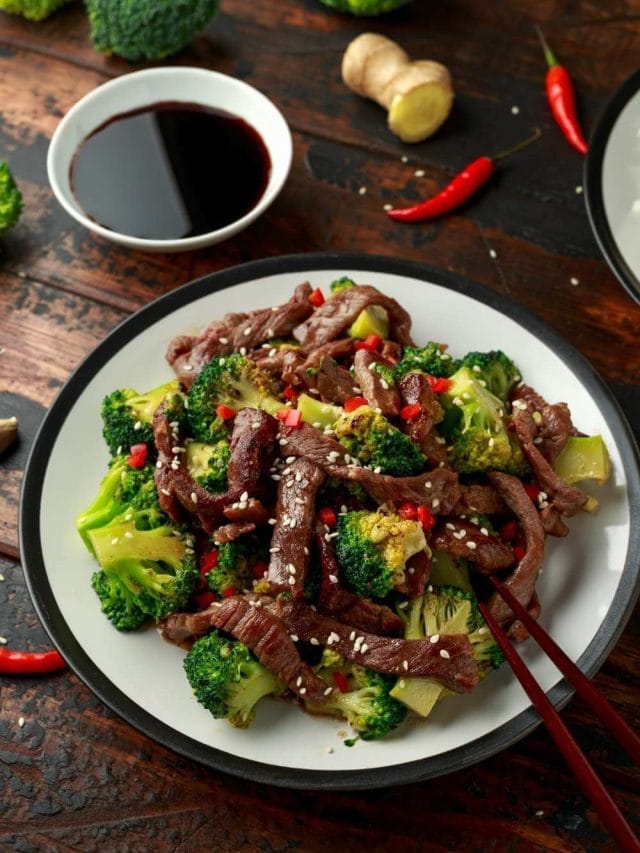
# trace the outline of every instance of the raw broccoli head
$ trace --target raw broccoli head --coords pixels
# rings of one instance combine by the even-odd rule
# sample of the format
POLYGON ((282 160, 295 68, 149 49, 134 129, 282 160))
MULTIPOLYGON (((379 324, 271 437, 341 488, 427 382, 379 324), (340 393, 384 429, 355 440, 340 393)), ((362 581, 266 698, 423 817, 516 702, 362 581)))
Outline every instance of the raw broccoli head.
POLYGON ((396 587, 401 586, 405 579, 405 567, 409 557, 426 549, 427 545, 422 527, 418 522, 402 518, 398 515, 360 510, 339 515, 335 544, 336 556, 348 585, 360 595, 384 598, 396 587))
POLYGON ((458 473, 469 474, 497 470, 522 476, 527 470, 527 465, 516 439, 508 432, 504 418, 504 404, 479 382, 471 368, 465 366, 458 369, 450 378, 450 388, 440 397, 446 413, 440 427, 449 444, 449 460, 458 473))
POLYGON ((402 352, 402 356, 395 366, 394 370, 397 378, 411 372, 423 372, 438 377, 449 377, 455 370, 454 362, 449 354, 441 348, 440 344, 433 342, 429 342, 423 347, 404 346, 402 352))
POLYGON ((270 377, 250 359, 238 353, 226 356, 214 357, 203 369, 189 390, 188 399, 188 418, 194 438, 199 441, 210 442, 220 437, 220 420, 216 413, 217 406, 224 405, 236 411, 246 407, 260 409, 274 415, 283 408, 284 403, 276 397, 270 383, 270 377))
POLYGON ((184 659, 185 673, 197 700, 216 718, 226 718, 234 727, 247 728, 254 721, 257 702, 265 696, 284 692, 285 686, 276 676, 256 659, 246 646, 233 639, 227 639, 215 630, 196 641, 184 659))
POLYGON ((153 437, 152 423, 154 414, 159 405, 171 395, 177 396, 178 382, 174 380, 142 394, 130 388, 117 389, 104 398, 101 409, 103 424, 103 435, 112 455, 128 452, 131 446, 140 443, 146 443, 150 452, 150 456, 154 456, 155 452, 153 437))
POLYGON ((42 20, 47 17, 59 7, 71 1, 69 0, 0 0, 0 11, 21 15, 29 20, 38 21, 42 20))
POLYGON ((229 443, 228 439, 222 439, 214 444, 207 444, 195 441, 186 443, 186 463, 188 472, 199 484, 212 493, 224 493, 227 489, 227 472, 230 456, 229 443))
MULTIPOLYGON (((0 160, 0 235, 15 225, 19 220, 23 207, 23 200, 22 195, 14 179, 7 163, 0 160)), ((3 8, 0 1, 0 9, 3 8)), ((5 11, 12 11, 10 8, 5 11)))
POLYGON ((412 0, 319 0, 323 4, 339 11, 358 16, 375 16, 393 11, 409 3, 412 0))
POLYGON ((333 680, 328 678, 326 682, 335 688, 322 709, 323 713, 330 713, 345 718, 364 741, 382 738, 395 728, 406 718, 407 708, 389 694, 395 682, 395 677, 375 672, 355 664, 350 664, 347 668, 339 666, 328 667, 329 674, 339 669, 347 680, 349 689, 346 693, 336 688, 333 680))
POLYGON ((415 443, 383 416, 367 406, 362 406, 351 412, 344 412, 333 426, 336 438, 345 448, 350 455, 354 456, 364 464, 370 465, 374 470, 379 468, 381 473, 397 476, 407 476, 419 473, 425 467, 426 459, 415 443))
POLYGON ((330 293, 333 294, 338 293, 342 291, 356 286, 356 284, 353 280, 346 276, 344 276, 335 280, 330 284, 330 293))
POLYGON ((486 387, 490 392, 504 403, 508 403, 510 391, 521 378, 520 372, 514 362, 502 351, 492 351, 488 352, 472 352, 468 353, 456 363, 456 367, 469 367, 477 379, 486 383, 486 387))
POLYGON ((90 23, 90 34, 96 49, 106 53, 114 53, 133 62, 146 59, 157 60, 177 52, 196 36, 212 19, 218 10, 218 0, 176 0, 159 3, 155 0, 85 0, 90 23))

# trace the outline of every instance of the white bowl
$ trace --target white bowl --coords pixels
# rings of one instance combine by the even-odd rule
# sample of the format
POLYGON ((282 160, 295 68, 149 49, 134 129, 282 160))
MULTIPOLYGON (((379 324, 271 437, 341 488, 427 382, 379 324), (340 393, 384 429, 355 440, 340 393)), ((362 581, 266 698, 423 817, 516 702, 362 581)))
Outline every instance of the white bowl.
POLYGON ((111 241, 136 249, 164 252, 191 250, 218 243, 240 232, 264 212, 279 193, 288 175, 292 158, 292 137, 284 117, 271 101, 250 85, 221 73, 193 67, 159 67, 126 74, 100 86, 79 100, 62 119, 52 138, 47 155, 47 170, 49 182, 58 201, 70 215, 85 227, 111 241), (117 115, 149 105, 168 101, 194 103, 228 112, 244 120, 256 130, 267 148, 272 163, 266 190, 255 206, 241 218, 221 228, 197 236, 175 239, 147 239, 115 231, 100 225, 85 214, 75 198, 70 185, 70 169, 73 157, 81 142, 97 128, 117 115))

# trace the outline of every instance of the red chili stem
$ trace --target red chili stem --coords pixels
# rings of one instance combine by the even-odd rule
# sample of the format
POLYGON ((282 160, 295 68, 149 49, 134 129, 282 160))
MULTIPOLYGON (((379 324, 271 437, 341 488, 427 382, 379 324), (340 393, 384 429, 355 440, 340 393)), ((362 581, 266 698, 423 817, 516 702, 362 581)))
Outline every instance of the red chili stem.
POLYGON ((0 674, 9 675, 19 675, 26 674, 33 675, 50 673, 66 667, 66 663, 59 653, 54 650, 43 652, 26 652, 0 648, 0 674))

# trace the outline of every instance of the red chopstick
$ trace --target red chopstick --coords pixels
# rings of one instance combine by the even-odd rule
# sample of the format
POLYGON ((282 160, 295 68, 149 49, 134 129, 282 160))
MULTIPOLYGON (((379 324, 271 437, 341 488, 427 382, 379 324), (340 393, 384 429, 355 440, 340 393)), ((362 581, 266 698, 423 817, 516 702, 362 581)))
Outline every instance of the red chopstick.
MULTIPOLYGON (((623 851, 640 851, 640 842, 558 714, 535 679, 510 642, 507 636, 492 615, 486 604, 481 603, 479 607, 487 624, 503 652, 514 673, 536 708, 561 753, 574 773, 578 782, 598 813, 605 827, 623 851)), ((495 588, 552 660, 575 687, 577 692, 584 698, 587 691, 579 690, 573 679, 574 673, 571 669, 574 665, 544 631, 526 612, 499 580, 492 577, 495 588), (572 667, 566 666, 567 661, 572 667)), ((594 712, 602 719, 602 706, 608 705, 606 720, 618 715, 590 684, 589 698, 585 699, 591 706, 594 692, 598 699, 594 712)), ((616 725, 616 738, 626 725, 621 719, 622 727, 616 725)), ((585 678, 575 667, 579 675, 578 682, 585 678)), ((632 733, 635 747, 636 736, 632 733)))

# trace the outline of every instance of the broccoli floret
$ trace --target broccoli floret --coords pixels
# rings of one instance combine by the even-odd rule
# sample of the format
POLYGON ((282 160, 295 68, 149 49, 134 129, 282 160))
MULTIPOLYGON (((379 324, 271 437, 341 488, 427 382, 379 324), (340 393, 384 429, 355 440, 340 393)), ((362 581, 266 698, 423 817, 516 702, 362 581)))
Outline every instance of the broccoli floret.
POLYGON ((487 389, 505 404, 508 402, 510 391, 521 378, 519 370, 513 361, 502 351, 491 351, 489 352, 472 352, 468 353, 456 363, 456 368, 467 367, 471 369, 477 379, 486 383, 487 389))
POLYGON ((397 476, 409 476, 423 471, 427 460, 415 443, 383 416, 367 406, 361 406, 351 412, 344 412, 333 426, 336 439, 343 445, 350 455, 357 457, 363 464, 369 465, 375 470, 379 468, 381 473, 397 476))
POLYGON ((395 366, 394 371, 397 378, 409 373, 418 371, 438 377, 449 377, 455 370, 455 363, 449 354, 443 350, 440 344, 433 342, 429 342, 423 347, 404 346, 402 352, 402 356, 395 366))
POLYGON ((243 644, 233 639, 226 639, 215 630, 196 641, 184 659, 185 673, 197 700, 216 718, 225 718, 235 727, 248 728, 254 720, 256 706, 260 699, 271 694, 279 695, 284 692, 285 686, 270 670, 263 666, 243 644))
POLYGON ((521 476, 527 472, 526 462, 516 439, 511 436, 505 425, 503 403, 481 384, 470 367, 461 367, 449 378, 451 383, 448 391, 441 395, 441 401, 445 409, 445 417, 439 427, 449 443, 449 460, 458 473, 469 474, 497 470, 521 476))
POLYGON ((0 235, 15 225, 19 220, 23 207, 23 200, 22 195, 14 179, 7 163, 0 160, 0 235))
POLYGON ((137 595, 128 587, 111 574, 100 570, 92 575, 91 584, 101 603, 101 610, 119 631, 132 631, 137 629, 149 619, 148 614, 140 608, 137 595))
POLYGON ((188 396, 188 417, 194 439, 204 442, 211 442, 219 427, 219 419, 216 413, 217 406, 224 405, 237 411, 242 408, 249 407, 263 410, 273 415, 283 408, 284 403, 276 397, 271 385, 269 376, 250 359, 237 352, 227 356, 215 357, 204 367, 191 387, 188 396))
POLYGON ((70 0, 0 0, 0 11, 21 15, 29 20, 36 21, 43 20, 64 4, 70 2, 70 0))
POLYGON ((393 11, 412 1, 410 0, 320 0, 321 3, 338 11, 348 13, 357 16, 376 16, 393 11))
POLYGON ((338 516, 337 535, 335 542, 336 556, 348 585, 360 595, 384 598, 396 587, 401 586, 405 579, 405 566, 411 556, 427 549, 423 528, 417 521, 405 519, 396 514, 359 510, 338 516))
POLYGON ((207 575, 208 586, 211 591, 219 595, 229 594, 230 589, 239 593, 252 588, 252 565, 255 561, 252 554, 252 548, 248 541, 238 539, 218 546, 218 563, 207 575))
POLYGON ((350 288, 356 286, 356 284, 353 280, 346 276, 340 278, 333 281, 330 285, 330 293, 334 294, 350 288))
POLYGON ((155 455, 152 426, 153 416, 159 405, 171 394, 177 395, 178 384, 176 379, 145 393, 140 394, 131 388, 117 389, 104 398, 101 409, 103 424, 103 435, 112 455, 127 452, 131 446, 140 443, 147 443, 151 457, 155 455))
POLYGON ((221 493, 227 491, 227 472, 230 456, 229 441, 224 438, 214 444, 207 444, 200 442, 188 442, 186 446, 186 461, 188 473, 204 488, 213 493, 221 493))
POLYGON ((114 53, 133 62, 146 59, 157 60, 177 52, 189 42, 210 22, 217 12, 219 4, 218 0, 190 0, 186 2, 159 2, 153 0, 85 0, 90 23, 90 34, 96 49, 106 53, 114 53))

